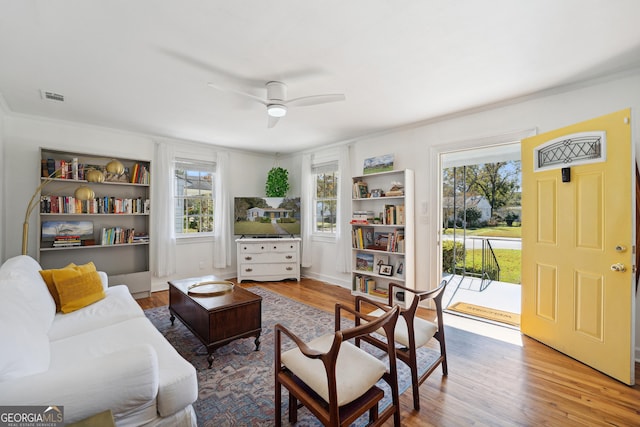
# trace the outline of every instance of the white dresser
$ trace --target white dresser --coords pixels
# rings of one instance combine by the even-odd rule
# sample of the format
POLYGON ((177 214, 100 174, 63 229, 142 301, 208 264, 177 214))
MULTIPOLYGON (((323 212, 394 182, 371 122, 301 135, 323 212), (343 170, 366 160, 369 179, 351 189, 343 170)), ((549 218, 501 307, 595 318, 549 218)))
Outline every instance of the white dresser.
POLYGON ((293 279, 300 280, 300 238, 241 238, 236 240, 237 246, 237 280, 240 284, 243 280, 260 281, 274 281, 286 279, 293 279))

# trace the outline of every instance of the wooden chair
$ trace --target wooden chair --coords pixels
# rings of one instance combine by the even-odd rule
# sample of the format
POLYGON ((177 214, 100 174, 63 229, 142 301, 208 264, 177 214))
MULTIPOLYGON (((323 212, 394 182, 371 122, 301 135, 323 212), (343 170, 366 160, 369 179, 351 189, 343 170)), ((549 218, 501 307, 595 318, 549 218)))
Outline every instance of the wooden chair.
POLYGON ((347 341, 357 337, 365 336, 380 328, 392 334, 398 318, 399 309, 395 307, 390 309, 381 304, 371 301, 383 314, 377 318, 371 317, 339 304, 335 305, 335 333, 322 336, 306 343, 285 327, 279 324, 275 324, 275 426, 281 426, 281 416, 282 385, 289 391, 289 421, 293 423, 297 421, 297 409, 304 405, 326 426, 348 426, 364 413, 369 412, 370 425, 378 426, 393 415, 395 427, 400 425, 399 402, 397 379, 397 369, 394 340, 384 347, 388 353, 389 367, 383 362, 347 341), (346 310, 358 318, 364 319, 368 323, 340 331, 341 310, 346 310), (392 403, 378 415, 378 404, 384 396, 384 391, 375 385, 382 377, 390 385, 392 403), (282 352, 283 334, 288 337, 296 344, 293 349, 282 352))
MULTIPOLYGON (((394 306, 393 299, 396 291, 400 290, 404 291, 405 301, 412 301, 407 308, 401 308, 399 319, 395 327, 394 339, 401 347, 396 349, 397 357, 411 368, 413 401, 415 410, 420 410, 420 404, 419 387, 436 368, 441 364, 444 377, 448 374, 443 316, 442 298, 447 282, 443 280, 437 288, 429 291, 418 291, 393 283, 389 283, 389 298, 387 308, 394 306), (434 337, 439 343, 440 355, 426 369, 422 375, 418 376, 417 349, 427 344, 434 337), (438 321, 435 323, 416 317, 417 310, 420 303, 429 299, 434 301, 438 321)), ((356 339, 356 345, 360 347, 360 339, 382 349, 387 349, 387 343, 374 336, 370 335, 356 339)), ((367 298, 357 296, 355 303, 356 311, 371 310, 367 305, 371 305, 367 298)), ((374 307, 374 311, 367 314, 375 317, 383 315, 386 311, 378 307, 374 307)), ((391 336, 383 329, 378 329, 378 333, 387 337, 391 336)), ((356 325, 361 324, 361 319, 356 316, 356 325)))

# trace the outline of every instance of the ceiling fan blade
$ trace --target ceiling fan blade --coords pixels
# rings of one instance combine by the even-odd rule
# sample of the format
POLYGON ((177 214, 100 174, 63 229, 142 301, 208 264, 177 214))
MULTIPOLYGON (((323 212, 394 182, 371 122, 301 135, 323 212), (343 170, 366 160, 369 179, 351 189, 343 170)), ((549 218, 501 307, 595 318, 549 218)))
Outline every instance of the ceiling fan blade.
POLYGON ((247 97, 260 103, 264 105, 267 105, 267 101, 257 96, 238 90, 229 87, 216 85, 215 83, 209 82, 208 85, 209 86, 216 89, 221 91, 228 92, 247 97))
POLYGON ((281 117, 278 117, 268 116, 268 128, 273 128, 278 122, 280 118, 281 117))
POLYGON ((321 95, 314 95, 302 97, 291 99, 286 102, 287 105, 298 106, 309 106, 340 101, 344 101, 346 98, 344 94, 325 94, 321 95))

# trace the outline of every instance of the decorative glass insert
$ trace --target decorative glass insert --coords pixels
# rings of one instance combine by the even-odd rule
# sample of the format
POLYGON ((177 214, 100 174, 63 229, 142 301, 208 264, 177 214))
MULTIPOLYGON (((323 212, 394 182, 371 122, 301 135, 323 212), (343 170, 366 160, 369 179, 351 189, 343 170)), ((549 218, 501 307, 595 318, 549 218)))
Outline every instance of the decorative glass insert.
POLYGON ((606 160, 606 133, 603 131, 595 131, 572 134, 560 137, 539 146, 534 149, 534 170, 537 171, 551 169, 556 169, 571 166, 593 163, 602 162, 606 160))

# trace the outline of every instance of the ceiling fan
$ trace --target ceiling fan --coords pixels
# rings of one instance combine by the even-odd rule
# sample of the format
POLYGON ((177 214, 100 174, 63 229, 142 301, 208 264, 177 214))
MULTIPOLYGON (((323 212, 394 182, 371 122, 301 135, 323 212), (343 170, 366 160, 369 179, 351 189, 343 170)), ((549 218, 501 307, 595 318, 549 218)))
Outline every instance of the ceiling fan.
POLYGON ((286 98, 287 85, 278 81, 270 81, 266 83, 267 95, 265 99, 259 97, 251 94, 226 87, 219 86, 213 83, 208 83, 209 86, 220 90, 232 92, 251 99, 260 103, 266 106, 268 117, 268 127, 273 128, 278 122, 280 118, 286 115, 289 107, 294 107, 309 106, 346 100, 345 94, 325 94, 313 95, 289 99, 286 98))

